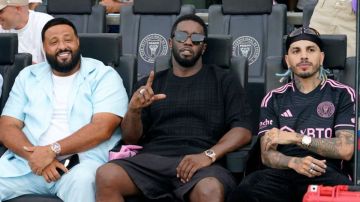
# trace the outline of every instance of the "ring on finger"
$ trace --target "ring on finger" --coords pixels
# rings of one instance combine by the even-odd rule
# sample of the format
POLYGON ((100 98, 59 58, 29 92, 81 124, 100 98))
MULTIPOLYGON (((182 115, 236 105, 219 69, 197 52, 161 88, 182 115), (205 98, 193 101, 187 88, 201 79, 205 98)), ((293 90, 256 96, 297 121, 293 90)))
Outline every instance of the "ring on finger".
POLYGON ((313 169, 317 166, 313 163, 311 163, 310 168, 313 169))
POLYGON ((143 88, 141 89, 140 89, 139 93, 142 95, 144 95, 145 89, 143 88))
POLYGON ((309 170, 310 173, 313 173, 314 170, 311 168, 309 170))

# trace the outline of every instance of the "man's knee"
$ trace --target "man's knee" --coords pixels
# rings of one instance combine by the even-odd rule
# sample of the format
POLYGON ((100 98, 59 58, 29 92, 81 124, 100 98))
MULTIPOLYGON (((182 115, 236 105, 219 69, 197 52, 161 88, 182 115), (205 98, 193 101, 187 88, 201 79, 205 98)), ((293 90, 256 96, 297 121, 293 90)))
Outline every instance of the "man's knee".
POLYGON ((132 180, 124 169, 120 166, 116 164, 111 163, 107 163, 99 168, 97 171, 96 176, 96 184, 97 194, 101 195, 113 193, 117 193, 123 196, 135 195, 139 193, 138 189, 132 180))
POLYGON ((115 164, 111 163, 107 163, 100 167, 98 169, 96 173, 96 182, 97 186, 104 186, 109 187, 116 186, 121 180, 118 179, 122 179, 126 173, 125 172, 121 167, 115 164))
MULTIPOLYGON (((222 183, 217 179, 213 177, 208 177, 199 181, 195 186, 190 195, 191 196, 193 196, 197 198, 206 199, 212 199, 210 200, 217 199, 223 199, 224 197, 224 187, 222 183)), ((190 198, 193 199, 193 197, 190 198)))

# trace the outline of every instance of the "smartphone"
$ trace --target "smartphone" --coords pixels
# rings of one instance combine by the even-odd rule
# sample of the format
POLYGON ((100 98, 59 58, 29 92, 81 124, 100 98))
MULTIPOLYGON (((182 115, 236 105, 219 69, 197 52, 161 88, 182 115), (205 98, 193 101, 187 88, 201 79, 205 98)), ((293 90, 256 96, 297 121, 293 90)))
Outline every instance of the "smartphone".
MULTIPOLYGON (((73 154, 75 155, 72 155, 60 161, 65 167, 69 170, 73 167, 79 163, 79 159, 78 154, 73 154)), ((56 168, 58 172, 60 175, 60 176, 64 174, 64 171, 59 168, 56 168)))

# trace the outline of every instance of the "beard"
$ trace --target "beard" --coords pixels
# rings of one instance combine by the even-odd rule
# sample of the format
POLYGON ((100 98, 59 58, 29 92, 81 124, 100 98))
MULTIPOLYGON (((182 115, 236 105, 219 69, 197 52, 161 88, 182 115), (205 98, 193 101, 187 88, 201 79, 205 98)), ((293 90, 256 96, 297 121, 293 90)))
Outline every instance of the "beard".
POLYGON ((46 58, 52 69, 58 72, 65 73, 67 73, 74 69, 79 62, 80 60, 80 52, 79 48, 73 52, 72 50, 68 49, 61 50, 56 53, 55 55, 51 55, 46 53, 46 58), (56 57, 63 52, 70 52, 71 56, 71 57, 70 61, 64 61, 62 62, 58 61, 56 57))
MULTIPOLYGON (((294 67, 293 70, 292 70, 296 76, 298 76, 300 78, 306 79, 312 77, 317 74, 320 70, 320 67, 317 68, 312 71, 308 72, 296 72, 294 67)), ((311 65, 312 65, 312 63, 308 64, 311 65)))
POLYGON ((174 46, 172 50, 172 55, 173 53, 174 58, 177 62, 180 65, 185 68, 189 68, 195 65, 196 63, 199 59, 202 54, 201 55, 201 51, 195 52, 195 54, 190 58, 185 58, 181 57, 179 49, 175 46, 174 46))
POLYGON ((297 76, 304 79, 312 77, 315 73, 316 75, 316 72, 306 72, 304 73, 300 73, 294 74, 297 76))

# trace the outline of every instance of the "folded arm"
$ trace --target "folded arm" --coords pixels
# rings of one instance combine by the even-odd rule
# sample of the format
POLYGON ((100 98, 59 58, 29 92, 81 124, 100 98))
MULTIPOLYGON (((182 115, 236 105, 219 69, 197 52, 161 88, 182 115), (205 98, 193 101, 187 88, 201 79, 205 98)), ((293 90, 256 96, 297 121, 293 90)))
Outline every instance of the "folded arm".
POLYGON ((352 158, 354 151, 354 131, 352 130, 337 130, 335 133, 336 138, 325 138, 327 139, 312 138, 311 145, 310 143, 309 147, 305 147, 298 143, 298 145, 302 146, 304 148, 321 155, 325 157, 336 159, 349 160, 352 158))
POLYGON ((302 157, 294 157, 285 155, 280 152, 276 150, 278 145, 273 145, 268 149, 268 143, 270 140, 267 135, 263 135, 260 140, 261 148, 261 157, 263 164, 269 167, 277 169, 293 169, 298 173, 306 176, 310 178, 314 177, 319 176, 326 172, 326 160, 322 160, 316 159, 310 156, 302 157))

